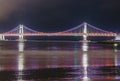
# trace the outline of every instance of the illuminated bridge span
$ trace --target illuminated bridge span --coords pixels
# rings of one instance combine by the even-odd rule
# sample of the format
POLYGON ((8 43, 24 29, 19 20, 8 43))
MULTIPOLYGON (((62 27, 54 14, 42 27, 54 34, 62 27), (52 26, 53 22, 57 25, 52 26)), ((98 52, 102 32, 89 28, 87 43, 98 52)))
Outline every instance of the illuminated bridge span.
POLYGON ((20 25, 11 30, 7 32, 3 33, 0 34, 0 40, 5 40, 5 37, 16 36, 20 37, 17 39, 22 40, 24 40, 24 37, 29 36, 82 36, 84 41, 86 41, 88 36, 102 36, 107 37, 105 36, 109 37, 113 37, 115 36, 116 38, 117 34, 116 33, 103 30, 89 24, 85 22, 83 23, 82 24, 75 27, 71 29, 69 29, 65 31, 57 32, 49 33, 36 31, 32 29, 30 29, 30 28, 23 25, 20 25))

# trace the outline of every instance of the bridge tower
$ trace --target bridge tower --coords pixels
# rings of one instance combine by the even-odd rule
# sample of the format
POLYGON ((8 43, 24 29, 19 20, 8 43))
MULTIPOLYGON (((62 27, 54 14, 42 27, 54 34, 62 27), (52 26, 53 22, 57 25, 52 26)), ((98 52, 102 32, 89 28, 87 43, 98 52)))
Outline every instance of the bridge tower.
POLYGON ((5 40, 5 36, 3 34, 2 36, 2 40, 5 40))
POLYGON ((5 36, 1 34, 0 35, 0 40, 5 40, 5 36))
POLYGON ((24 34, 23 36, 24 32, 23 25, 20 25, 19 28, 19 40, 22 41, 24 40, 24 34))
POLYGON ((83 41, 87 41, 87 24, 88 23, 84 22, 83 35, 83 41))
POLYGON ((118 34, 115 36, 115 40, 120 40, 120 34, 118 34))

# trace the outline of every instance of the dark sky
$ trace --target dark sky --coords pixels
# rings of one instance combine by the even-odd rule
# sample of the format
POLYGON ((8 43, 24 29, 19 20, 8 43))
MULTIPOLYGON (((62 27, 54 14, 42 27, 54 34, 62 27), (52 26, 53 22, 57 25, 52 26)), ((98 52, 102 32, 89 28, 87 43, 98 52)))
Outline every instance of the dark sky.
POLYGON ((60 31, 69 29, 78 25, 85 21, 92 25, 109 31, 120 32, 120 0, 0 0, 0 32, 4 32, 9 30, 15 27, 20 24, 22 24, 26 25, 26 26, 38 31, 60 31))

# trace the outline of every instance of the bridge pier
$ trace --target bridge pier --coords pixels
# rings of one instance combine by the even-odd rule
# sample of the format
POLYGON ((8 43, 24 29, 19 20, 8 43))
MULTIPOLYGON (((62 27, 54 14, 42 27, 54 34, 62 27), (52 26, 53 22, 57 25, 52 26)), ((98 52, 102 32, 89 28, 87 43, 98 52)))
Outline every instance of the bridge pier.
POLYGON ((88 38, 87 33, 87 24, 88 23, 84 22, 84 26, 83 33, 83 40, 84 42, 87 41, 87 36, 88 38))
POLYGON ((0 35, 0 40, 5 40, 5 36, 1 34, 0 35))
POLYGON ((24 39, 24 34, 23 36, 24 32, 23 25, 20 25, 19 30, 19 41, 23 41, 24 39))

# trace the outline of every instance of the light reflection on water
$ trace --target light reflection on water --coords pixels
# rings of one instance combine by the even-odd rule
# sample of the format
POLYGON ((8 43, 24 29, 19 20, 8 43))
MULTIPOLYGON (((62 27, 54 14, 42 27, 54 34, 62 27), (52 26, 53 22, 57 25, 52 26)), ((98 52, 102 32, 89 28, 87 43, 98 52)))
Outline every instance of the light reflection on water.
POLYGON ((18 43, 18 53, 19 51, 18 56, 18 68, 19 72, 18 73, 18 78, 17 76, 18 80, 19 81, 24 81, 22 76, 25 74, 23 74, 24 66, 24 61, 25 63, 24 54, 24 41, 23 43, 22 41, 18 43))
POLYGON ((0 80, 15 81, 96 81, 99 79, 110 79, 114 81, 116 80, 114 79, 120 79, 119 74, 120 76, 120 66, 119 68, 120 60, 120 54, 119 56, 120 51, 119 51, 118 47, 114 47, 110 44, 105 44, 107 45, 94 43, 81 42, 83 43, 77 42, 2 42, 0 48, 0 80))
POLYGON ((82 60, 84 71, 83 69, 84 74, 83 79, 88 79, 88 75, 87 77, 88 73, 87 71, 88 65, 88 55, 87 57, 88 46, 87 42, 83 42, 82 48, 83 52, 83 55, 82 60))

